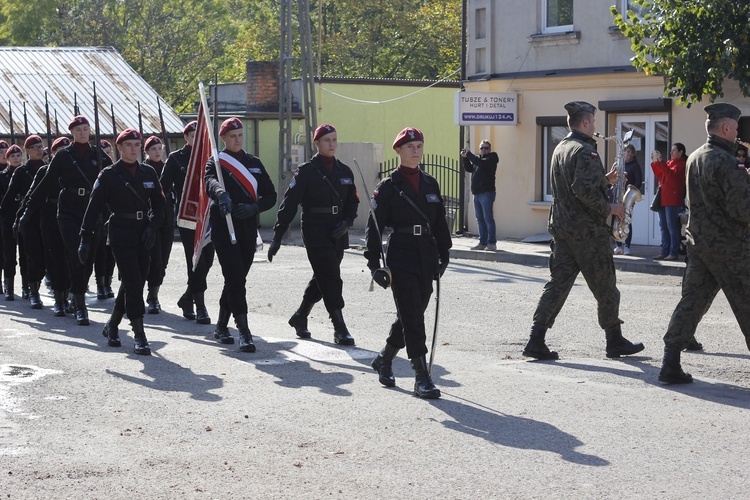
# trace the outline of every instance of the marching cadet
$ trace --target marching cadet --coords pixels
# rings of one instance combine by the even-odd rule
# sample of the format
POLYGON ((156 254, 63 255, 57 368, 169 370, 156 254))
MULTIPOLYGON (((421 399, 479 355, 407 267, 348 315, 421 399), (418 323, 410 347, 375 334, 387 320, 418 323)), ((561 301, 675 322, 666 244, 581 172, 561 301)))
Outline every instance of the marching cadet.
MULTIPOLYGON (((4 173, 7 167, 7 161, 5 157, 6 152, 10 145, 4 140, 0 140, 0 202, 7 187, 7 182, 3 183, 4 173)), ((5 265, 3 245, 2 227, 1 226, 2 217, 0 217, 0 273, 5 277, 5 265)))
POLYGON ((156 239, 157 229, 163 223, 164 211, 164 198, 158 177, 152 168, 138 163, 142 143, 140 133, 133 129, 126 129, 120 133, 115 142, 122 159, 101 172, 93 187, 80 231, 81 242, 77 253, 82 263, 88 261, 100 217, 106 205, 109 210, 108 237, 117 265, 121 281, 111 316, 103 330, 103 335, 108 338, 108 346, 117 347, 121 345, 118 327, 125 313, 129 317, 134 334, 136 355, 150 355, 151 351, 144 329, 143 320, 145 309, 143 298, 143 291, 150 258, 150 251, 156 239))
MULTIPOLYGON (((186 290, 177 303, 186 319, 194 320, 200 324, 210 324, 211 320, 205 305, 204 294, 207 287, 207 276, 214 259, 214 246, 211 242, 203 248, 197 267, 193 271, 193 262, 195 230, 178 226, 178 230, 185 255, 187 266, 188 281, 186 290)), ((197 121, 191 121, 183 128, 183 136, 186 142, 184 147, 170 154, 165 165, 161 178, 161 183, 168 203, 172 206, 172 210, 179 209, 184 186, 197 125, 197 121)))
MULTIPOLYGON (((15 196, 11 197, 6 196, 13 173, 22 163, 22 150, 18 145, 12 144, 5 151, 5 159, 8 165, 0 173, 0 224, 0 231, 2 235, 2 241, 4 285, 5 300, 10 301, 14 300, 14 279, 16 274, 17 258, 17 250, 20 244, 13 230, 17 209, 21 199, 16 200, 15 196)), ((23 264, 21 273, 25 273, 25 264, 23 264)))
MULTIPOLYGON (((171 203, 165 203, 165 217, 163 226, 159 227, 156 240, 151 252, 151 262, 147 279, 148 290, 147 301, 147 313, 152 314, 158 314, 161 309, 158 297, 159 289, 163 281, 172 247, 174 236, 174 211, 171 203)), ((163 154, 163 145, 161 139, 156 136, 151 136, 144 142, 144 147, 147 157, 144 164, 151 166, 160 177, 164 169, 163 154)))
POLYGON ((444 203, 438 182, 419 168, 423 154, 424 138, 422 132, 410 127, 402 130, 394 140, 393 147, 400 159, 400 165, 390 176, 382 180, 373 192, 372 207, 366 230, 366 247, 365 256, 374 281, 384 288, 391 287, 396 306, 397 318, 392 325, 384 348, 372 362, 372 367, 378 372, 380 383, 388 387, 396 385, 392 370, 392 361, 400 349, 406 347, 407 355, 416 374, 414 392, 417 397, 432 399, 439 398, 441 394, 432 381, 426 359, 427 352, 424 314, 433 291, 432 280, 441 277, 449 263, 449 251, 452 245, 444 203), (382 249, 382 234, 379 230, 386 227, 392 228, 382 268, 380 261, 382 249))
MULTIPOLYGON (((73 136, 73 144, 59 150, 49 165, 47 172, 30 196, 23 217, 29 217, 42 208, 49 198, 59 190, 57 220, 65 247, 65 252, 75 309, 75 317, 78 325, 90 325, 85 299, 85 293, 93 268, 93 254, 82 264, 78 257, 78 248, 80 244, 80 229, 84 214, 92 187, 99 173, 99 156, 104 167, 111 166, 111 159, 89 143, 90 125, 86 117, 78 115, 71 120, 68 127, 73 136)), ((92 242, 96 247, 100 231, 95 229, 92 242)))
POLYGON ((705 107, 707 142, 689 156, 686 167, 687 187, 687 198, 690 211, 686 230, 688 259, 682 286, 682 296, 673 313, 664 338, 664 355, 659 380, 671 384, 691 383, 694 377, 683 371, 680 361, 681 351, 687 347, 693 339, 698 324, 721 288, 734 313, 749 350, 750 348, 750 259, 750 179, 745 167, 736 159, 738 123, 742 111, 729 103, 715 103, 705 107))
POLYGON ((351 169, 335 158, 338 143, 336 130, 332 125, 322 124, 315 131, 313 140, 318 152, 311 160, 299 166, 280 206, 274 230, 274 237, 267 254, 270 262, 280 248, 282 238, 296 214, 298 205, 302 205, 302 234, 309 261, 313 270, 313 275, 305 290, 301 304, 288 323, 294 327, 299 338, 311 338, 307 325, 307 318, 313 306, 322 298, 334 326, 334 342, 343 345, 354 345, 355 341, 347 329, 342 312, 344 301, 342 294, 343 283, 340 274, 340 266, 345 249, 349 248, 348 231, 357 215, 359 201, 351 169))
POLYGON ((230 344, 234 342, 228 328, 230 314, 234 316, 236 325, 239 331, 241 352, 255 352, 256 348, 248 326, 246 292, 246 278, 255 256, 259 213, 270 209, 276 204, 276 193, 275 188, 260 159, 243 151, 244 135, 242 121, 234 117, 223 121, 218 134, 225 146, 220 155, 220 165, 216 165, 213 157, 208 160, 205 171, 205 182, 206 192, 212 200, 210 211, 211 234, 224 278, 224 284, 219 304, 220 308, 214 335, 221 343, 230 344), (227 217, 231 217, 237 242, 231 243, 227 217), (218 181, 217 168, 221 168, 224 186, 218 181))

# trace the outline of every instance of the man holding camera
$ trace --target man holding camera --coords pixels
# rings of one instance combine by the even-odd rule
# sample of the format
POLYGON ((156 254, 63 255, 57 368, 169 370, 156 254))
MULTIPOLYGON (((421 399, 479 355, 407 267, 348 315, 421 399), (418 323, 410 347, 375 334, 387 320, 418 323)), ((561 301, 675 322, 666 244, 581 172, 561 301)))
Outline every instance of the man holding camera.
POLYGON ((496 196, 496 172, 499 161, 498 155, 491 151, 491 144, 484 139, 480 144, 480 156, 475 155, 467 149, 461 150, 462 164, 464 169, 472 174, 471 181, 471 191, 474 197, 474 205, 479 233, 479 244, 470 249, 496 251, 496 229, 493 211, 493 207, 496 196))

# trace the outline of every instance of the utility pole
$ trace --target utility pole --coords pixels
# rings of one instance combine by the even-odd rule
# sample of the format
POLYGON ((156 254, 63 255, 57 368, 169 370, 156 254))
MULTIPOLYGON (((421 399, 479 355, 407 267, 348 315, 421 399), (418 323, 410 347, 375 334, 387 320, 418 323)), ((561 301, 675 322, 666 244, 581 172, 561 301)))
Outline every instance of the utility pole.
POLYGON ((303 112, 305 124, 305 145, 306 159, 312 158, 314 152, 313 149, 312 138, 314 129, 317 125, 317 114, 316 109, 313 64, 309 4, 309 0, 298 0, 298 12, 300 36, 301 62, 301 75, 303 87, 303 112))

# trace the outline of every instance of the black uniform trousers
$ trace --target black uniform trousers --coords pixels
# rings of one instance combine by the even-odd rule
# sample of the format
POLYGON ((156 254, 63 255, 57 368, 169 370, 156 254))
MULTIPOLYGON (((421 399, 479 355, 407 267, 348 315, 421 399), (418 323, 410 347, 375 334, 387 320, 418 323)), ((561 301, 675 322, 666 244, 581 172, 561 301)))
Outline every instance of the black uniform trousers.
MULTIPOLYGON (((12 227, 14 222, 13 217, 8 216, 4 216, 0 218, 0 231, 2 234, 3 271, 3 279, 10 279, 16 275, 16 266, 18 265, 17 254, 17 249, 21 243, 13 237, 12 227)), ((25 262, 22 266, 22 273, 25 273, 25 262)))
POLYGON ((20 258, 26 262, 26 277, 31 282, 41 281, 44 277, 45 273, 45 247, 42 238, 40 215, 35 212, 26 223, 21 226, 20 231, 24 244, 24 251, 20 258))
POLYGON ((222 234, 214 239, 214 245, 224 279, 224 284, 220 300, 220 307, 231 312, 235 318, 241 315, 246 315, 248 311, 246 296, 246 278, 253 262, 256 249, 256 240, 239 240, 233 245, 229 240, 228 236, 222 234))
POLYGON ((40 224, 42 235, 42 239, 45 249, 45 261, 47 272, 49 276, 52 289, 56 291, 63 291, 70 288, 70 283, 65 256, 64 243, 61 235, 56 217, 56 201, 49 211, 46 206, 40 214, 40 224))
MULTIPOLYGON (((63 241, 65 249, 65 257, 67 264, 68 272, 71 285, 69 290, 74 294, 85 294, 90 277, 93 271, 93 265, 95 256, 93 251, 85 264, 81 264, 78 257, 78 249, 81 240, 80 233, 82 221, 71 217, 58 218, 58 225, 63 241)), ((91 242, 91 248, 97 248, 101 234, 100 227, 95 232, 91 242)))
POLYGON ((187 263, 188 277, 187 285, 191 294, 204 292, 207 288, 207 283, 206 279, 214 260, 214 243, 210 243, 203 248, 195 271, 193 271, 193 262, 194 246, 195 230, 181 227, 178 228, 187 263))
MULTIPOLYGON (((97 278, 105 279, 114 276, 115 260, 111 247, 107 243, 107 237, 101 237, 96 248, 96 253, 94 263, 94 273, 97 278)), ((102 232, 103 236, 107 234, 106 226, 102 232)))
POLYGON ((391 287, 397 309, 398 318, 392 325, 386 342, 390 345, 399 349, 406 347, 408 359, 412 359, 427 354, 424 313, 429 304, 433 289, 433 277, 397 268, 391 268, 392 278, 392 283, 391 287))
POLYGON ((143 318, 145 311, 143 296, 143 291, 150 264, 150 252, 141 247, 115 245, 111 247, 116 261, 121 282, 115 301, 115 309, 125 312, 130 320, 143 318))
POLYGON ((343 309, 344 303, 342 294, 343 290, 343 282, 340 275, 340 264, 343 258, 344 250, 342 244, 335 247, 321 247, 307 248, 307 256, 313 270, 313 275, 304 292, 303 300, 312 303, 316 303, 323 299, 327 312, 343 309))
POLYGON ((174 238, 174 226, 170 225, 160 228, 157 232, 157 238, 151 250, 151 263, 147 279, 149 289, 162 285, 165 276, 174 238))

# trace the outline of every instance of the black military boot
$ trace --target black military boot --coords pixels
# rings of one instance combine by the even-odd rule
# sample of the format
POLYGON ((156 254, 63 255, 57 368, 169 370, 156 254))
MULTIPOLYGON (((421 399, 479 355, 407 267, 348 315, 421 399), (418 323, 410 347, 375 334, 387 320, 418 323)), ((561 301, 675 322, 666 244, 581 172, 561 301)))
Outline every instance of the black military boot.
POLYGON ((97 299, 99 300, 103 300, 107 299, 107 295, 104 283, 104 277, 98 277, 100 276, 96 277, 97 293, 97 299))
POLYGON ((311 310, 314 305, 315 304, 304 299, 298 309, 289 320, 288 324, 296 329, 296 334, 299 338, 306 339, 311 338, 311 333, 308 329, 307 319, 311 310))
POLYGON ((411 365, 414 370, 416 375, 414 389, 414 394, 419 397, 427 399, 435 399, 440 398, 441 394, 440 390, 436 388, 432 380, 428 371, 428 367, 425 355, 411 359, 411 365))
POLYGON ((30 291, 28 282, 26 278, 22 274, 22 299, 27 300, 29 300, 30 295, 30 291))
POLYGON ((4 296, 6 301, 11 301, 15 300, 14 293, 14 276, 10 276, 5 279, 3 284, 4 286, 4 296))
POLYGON ((131 319, 131 324, 134 334, 134 352, 138 355, 151 355, 151 350, 145 334, 143 322, 143 317, 139 318, 131 319))
POLYGON ((177 303, 177 304, 182 310, 183 317, 189 320, 195 320, 196 318, 195 314, 193 310, 193 303, 192 298, 188 290, 181 296, 177 303))
POLYGON ((160 304, 158 298, 159 286, 156 286, 149 288, 147 296, 147 310, 148 314, 159 314, 161 309, 160 304))
POLYGON ((85 326, 90 324, 89 320, 88 315, 87 307, 85 301, 85 295, 82 293, 78 294, 73 294, 73 300, 75 307, 75 316, 77 324, 85 326))
POLYGON ((235 318, 237 328, 238 328, 240 336, 240 343, 239 350, 242 352, 247 352, 251 353, 256 351, 256 347, 253 341, 251 333, 249 329, 247 319, 247 315, 245 314, 239 316, 235 318))
POLYGON ((119 325, 124 315, 123 311, 119 309, 115 306, 108 321, 105 325, 102 332, 103 336, 108 339, 108 345, 111 347, 121 347, 121 342, 119 336, 119 325))
POLYGON ((330 313, 331 320, 334 327, 334 343, 341 345, 355 345, 355 342, 353 338, 350 334, 343 318, 342 310, 338 309, 330 313))
POLYGON ((611 358, 617 358, 621 356, 634 354, 643 351, 645 347, 642 343, 633 343, 623 337, 621 330, 621 326, 618 324, 617 326, 609 328, 605 330, 606 340, 606 357, 611 358))
POLYGON ((535 358, 541 360, 558 360, 560 355, 555 351, 550 351, 545 343, 545 339, 547 328, 540 323, 533 323, 530 334, 530 338, 525 347, 523 352, 523 356, 535 358))
POLYGON ((192 298, 195 304, 195 310, 196 312, 195 317, 197 324, 210 324, 211 320, 204 301, 204 292, 197 293, 193 293, 192 298))
POLYGON ((229 330, 228 325, 231 314, 231 312, 221 307, 220 306, 218 317, 214 334, 214 338, 218 340, 222 344, 234 344, 234 339, 229 330))
POLYGON ((400 349, 394 347, 387 343, 384 348, 372 362, 371 365, 375 371, 377 371, 379 375, 379 382, 386 387, 395 387, 395 378, 392 369, 392 362, 400 349))
POLYGON ((39 294, 39 290, 41 285, 41 281, 34 281, 29 283, 29 297, 30 305, 32 309, 43 309, 43 304, 41 298, 39 294))
POLYGON ((703 350, 703 345, 693 336, 688 343, 684 349, 684 350, 689 351, 699 351, 703 350))
POLYGON ((113 277, 111 276, 107 276, 104 280, 104 288, 106 295, 107 298, 114 298, 116 295, 111 286, 112 284, 113 277))
POLYGON ((658 377, 659 381, 669 384, 682 384, 693 383, 693 376, 684 372, 681 367, 680 360, 681 351, 679 348, 669 347, 664 347, 664 356, 661 370, 658 377))
POLYGON ((66 299, 65 300, 65 310, 66 314, 75 314, 75 304, 73 296, 74 295, 67 290, 65 292, 66 299))
POLYGON ((65 306, 65 291, 61 290, 53 290, 55 302, 53 308, 53 312, 54 316, 59 317, 66 317, 65 306))

